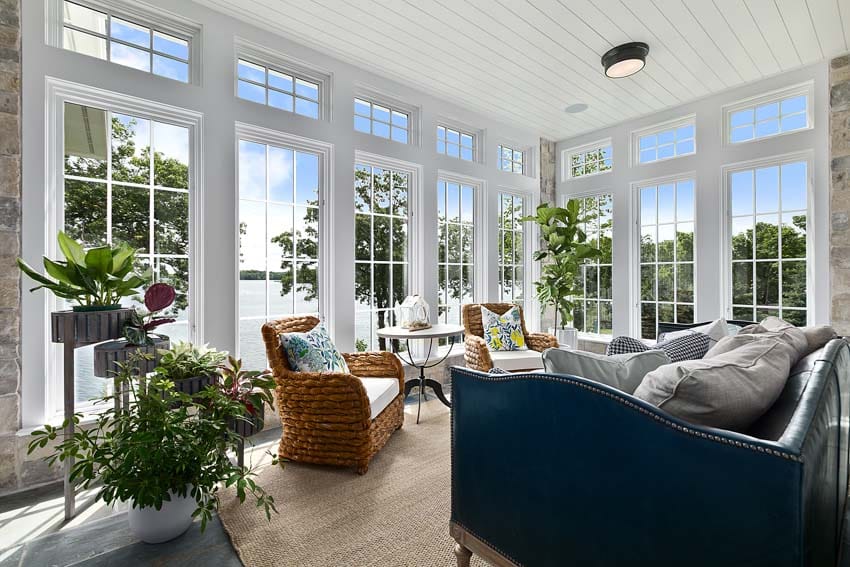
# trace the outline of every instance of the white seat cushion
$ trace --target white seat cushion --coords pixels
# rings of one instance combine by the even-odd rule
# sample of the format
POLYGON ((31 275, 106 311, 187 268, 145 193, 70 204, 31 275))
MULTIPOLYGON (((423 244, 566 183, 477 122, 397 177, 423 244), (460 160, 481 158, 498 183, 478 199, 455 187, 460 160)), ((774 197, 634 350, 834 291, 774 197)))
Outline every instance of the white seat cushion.
POLYGON ((372 377, 359 377, 366 391, 370 404, 371 419, 375 419, 400 393, 398 378, 372 377))
POLYGON ((508 351, 490 351, 490 356, 494 367, 497 367, 507 371, 540 369, 544 368, 541 352, 530 350, 508 351))

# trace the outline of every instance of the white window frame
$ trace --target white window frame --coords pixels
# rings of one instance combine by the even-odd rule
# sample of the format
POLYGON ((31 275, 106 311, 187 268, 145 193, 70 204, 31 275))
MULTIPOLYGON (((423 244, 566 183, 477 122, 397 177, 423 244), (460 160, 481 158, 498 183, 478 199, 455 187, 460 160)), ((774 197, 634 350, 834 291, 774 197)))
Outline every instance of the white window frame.
MULTIPOLYGON (((722 273, 723 289, 723 308, 727 318, 732 318, 732 257, 731 252, 732 220, 730 175, 735 172, 780 165, 792 162, 803 161, 807 163, 807 219, 806 242, 807 251, 806 264, 807 325, 813 325, 815 321, 820 299, 815 292, 817 288, 816 282, 819 278, 815 268, 818 254, 815 244, 815 232, 813 222, 816 209, 814 183, 815 168, 814 153, 811 149, 806 151, 795 152, 729 164, 722 166, 721 226, 723 233, 722 273)), ((780 285, 780 295, 782 290, 780 285)))
MULTIPOLYGON (((202 56, 203 52, 202 37, 202 25, 175 13, 139 1, 121 0, 69 0, 76 4, 105 13, 110 17, 116 17, 149 28, 153 31, 159 31, 187 41, 189 48, 189 73, 188 82, 184 83, 153 73, 153 70, 145 71, 123 66, 149 75, 184 84, 202 85, 202 56)), ((47 45, 75 53, 75 51, 65 49, 63 45, 64 37, 64 0, 47 0, 47 10, 46 41, 47 45)), ((120 41, 110 39, 107 31, 107 51, 110 41, 120 41)), ((113 64, 108 54, 105 62, 113 64)), ((91 35, 102 36, 90 31, 85 31, 91 35)))
POLYGON ((730 103, 722 107, 722 131, 724 147, 733 147, 806 131, 812 130, 815 126, 814 114, 814 81, 810 80, 806 82, 776 90, 730 103), (806 110, 807 126, 802 128, 759 137, 754 136, 752 139, 733 143, 731 139, 732 130, 731 123, 731 115, 736 112, 776 102, 781 103, 782 100, 799 96, 806 96, 806 110))
MULTIPOLYGON (((473 230, 474 238, 473 259, 474 263, 473 302, 481 302, 487 297, 486 264, 484 260, 487 256, 489 248, 486 236, 489 224, 485 213, 487 198, 487 182, 482 179, 444 170, 437 170, 437 181, 443 181, 456 183, 473 187, 474 193, 474 225, 473 230)), ((439 229, 437 225, 437 236, 439 236, 439 229)), ((436 289, 439 291, 439 284, 436 289)))
MULTIPOLYGON (((698 151, 697 140, 696 114, 689 115, 660 123, 635 131, 631 132, 631 148, 630 157, 632 166, 639 166, 653 164, 683 157, 695 155, 698 151), (640 162, 640 139, 647 136, 656 135, 665 131, 674 130, 687 125, 693 126, 694 132, 693 140, 694 144, 694 149, 692 152, 681 154, 676 153, 676 149, 678 140, 673 143, 674 149, 674 155, 669 157, 661 158, 657 158, 653 161, 645 162, 640 162)), ((656 143, 656 150, 658 146, 656 143)))
MULTIPOLYGON (((70 103, 101 108, 118 113, 140 116, 189 128, 190 134, 190 166, 189 189, 190 200, 189 223, 190 245, 189 295, 191 303, 188 324, 190 341, 203 344, 204 223, 198 221, 202 218, 204 205, 203 176, 203 117, 201 113, 54 78, 46 77, 47 102, 47 158, 44 163, 48 189, 45 256, 56 258, 59 254, 55 236, 63 225, 64 210, 64 104, 70 103)), ((42 339, 48 368, 46 386, 43 377, 26 376, 28 396, 42 396, 44 404, 42 408, 42 421, 55 420, 61 413, 63 385, 61 373, 62 363, 62 350, 49 343, 49 337, 45 334, 42 339)), ((45 312, 51 312, 60 308, 60 301, 51 294, 44 293, 45 312)), ((85 406, 79 409, 84 411, 92 407, 85 406)))
MULTIPOLYGON (((640 213, 641 209, 640 194, 642 188, 686 181, 692 181, 694 185, 694 214, 693 261, 693 295, 694 322, 699 321, 699 291, 700 287, 699 237, 698 201, 699 185, 699 179, 696 171, 689 171, 684 173, 636 181, 630 184, 632 224, 633 224, 631 250, 632 258, 630 262, 629 273, 631 278, 630 287, 631 307, 630 311, 631 329, 631 336, 641 338, 641 261, 641 224, 640 213)), ((656 293, 656 304, 670 302, 658 302, 656 293)), ((674 278, 674 289, 677 282, 674 278)), ((679 223, 676 219, 674 226, 679 223)), ((674 306, 679 302, 673 301, 674 306)))
POLYGON ((331 121, 332 116, 332 100, 333 76, 332 72, 315 67, 294 57, 266 47, 237 36, 234 41, 233 79, 234 97, 238 100, 269 107, 273 110, 284 112, 311 120, 331 121), (238 96, 238 64, 240 59, 275 71, 289 75, 293 77, 293 92, 296 79, 301 79, 318 85, 318 118, 313 118, 293 111, 289 111, 268 105, 268 89, 273 87, 263 85, 266 90, 266 103, 262 104, 238 96))
POLYGON ((529 164, 530 152, 526 149, 520 149, 520 145, 509 143, 511 142, 504 142, 497 145, 496 161, 497 169, 501 172, 522 175, 530 175, 529 164), (516 162, 512 157, 510 161, 512 165, 511 171, 502 169, 501 164, 502 160, 501 153, 503 148, 511 150, 513 156, 513 152, 520 152, 522 155, 522 164, 521 162, 522 171, 520 172, 513 171, 513 166, 516 162))
MULTIPOLYGON (((464 134, 473 138, 473 156, 471 161, 456 157, 444 152, 435 152, 439 155, 443 155, 471 163, 484 163, 484 150, 485 146, 486 130, 482 129, 478 129, 468 124, 456 119, 447 117, 441 117, 437 119, 437 128, 441 127, 459 132, 462 136, 464 134)), ((435 130, 436 139, 439 143, 438 131, 435 130)))
MULTIPOLYGON (((426 249, 433 246, 433 239, 426 240, 425 235, 434 235, 433 230, 427 231, 420 212, 424 209, 425 191, 422 191, 424 175, 424 166, 398 159, 359 150, 355 150, 355 159, 351 166, 353 171, 357 165, 365 165, 402 172, 408 174, 408 267, 407 271, 408 289, 411 293, 425 288, 425 274, 434 267, 427 268, 419 261, 426 256, 426 249)), ((353 290, 356 272, 352 272, 351 277, 351 284, 353 290)), ((419 353, 416 346, 412 345, 411 349, 416 357, 419 353)), ((351 213, 353 226, 356 210, 352 207, 351 213)), ((356 339, 356 329, 352 329, 354 338, 356 339)), ((354 187, 350 188, 353 196, 354 187)))
POLYGON ((567 181, 577 179, 583 179, 610 173, 614 171, 614 154, 612 141, 611 137, 562 150, 561 155, 561 181, 567 181), (571 165, 572 157, 579 154, 585 154, 591 151, 600 151, 611 147, 611 158, 612 164, 610 169, 573 177, 571 165))
MULTIPOLYGON (((614 297, 614 281, 615 249, 613 245, 614 234, 614 226, 613 222, 614 214, 615 193, 610 187, 597 189, 590 191, 567 194, 562 196, 560 206, 565 207, 570 200, 577 199, 598 198, 604 196, 610 196, 611 200, 612 220, 612 248, 611 252, 612 256, 612 260, 611 264, 612 270, 612 297, 609 299, 596 299, 596 303, 603 302, 610 302, 611 306, 612 320, 612 334, 594 333, 579 331, 579 336, 588 338, 592 340, 610 340, 614 335, 613 322, 614 306, 615 302, 614 297)), ((599 263, 594 263, 598 267, 599 263)))
MULTIPOLYGON (((533 289, 532 282, 539 279, 539 262, 534 262, 532 258, 538 237, 536 226, 529 223, 523 223, 522 227, 523 237, 523 284, 522 288, 523 300, 523 307, 527 324, 536 327, 539 319, 539 309, 536 294, 532 293, 533 289)), ((498 186, 494 192, 497 200, 496 209, 495 229, 496 269, 496 295, 492 301, 503 302, 501 295, 501 285, 498 278, 498 271, 501 267, 498 250, 501 226, 499 213, 502 195, 509 195, 523 199, 523 215, 533 215, 537 204, 535 196, 514 187, 498 186)))
MULTIPOLYGON (((334 263, 332 257, 334 234, 333 211, 334 201, 333 178, 334 148, 332 144, 241 122, 235 124, 235 192, 237 205, 235 209, 234 226, 238 227, 240 222, 239 191, 239 141, 242 140, 315 154, 319 155, 319 253, 317 273, 318 281, 318 303, 319 315, 331 335, 334 336, 335 328, 333 286, 330 282, 334 281, 335 275, 334 263)), ((236 349, 238 354, 240 342, 239 324, 241 320, 239 308, 239 257, 240 237, 238 229, 234 237, 237 252, 234 267, 236 286, 234 299, 235 309, 236 349)))
POLYGON ((351 123, 352 131, 358 134, 366 135, 390 142, 404 145, 421 146, 421 111, 419 107, 406 102, 401 98, 370 86, 357 84, 350 104, 354 105, 354 99, 364 100, 372 105, 376 104, 387 108, 391 111, 407 114, 408 120, 408 139, 407 143, 397 141, 392 139, 392 131, 389 138, 385 138, 371 134, 373 119, 370 115, 370 133, 365 133, 354 129, 353 123, 351 123))

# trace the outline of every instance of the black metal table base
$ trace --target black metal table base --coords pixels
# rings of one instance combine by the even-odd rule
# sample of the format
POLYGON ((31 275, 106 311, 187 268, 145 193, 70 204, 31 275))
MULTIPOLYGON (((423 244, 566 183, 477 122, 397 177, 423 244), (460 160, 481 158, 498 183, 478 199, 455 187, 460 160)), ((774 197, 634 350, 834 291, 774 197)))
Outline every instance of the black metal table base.
MULTIPOLYGON (((449 347, 446 352, 437 362, 430 364, 426 363, 429 359, 433 346, 434 339, 430 339, 428 351, 425 360, 422 364, 416 364, 411 354, 409 338, 406 342, 407 363, 414 367, 419 369, 419 378, 405 382, 405 399, 414 387, 419 386, 419 395, 417 413, 417 425, 420 419, 422 401, 423 395, 427 401, 426 387, 430 387, 434 392, 439 400, 448 407, 451 407, 451 403, 446 397, 443 391, 441 383, 425 376, 425 370, 432 368, 444 362, 451 352, 455 343, 455 337, 449 337, 449 347)), ((404 358, 397 348, 396 341, 392 341, 393 350, 403 361, 404 358)))

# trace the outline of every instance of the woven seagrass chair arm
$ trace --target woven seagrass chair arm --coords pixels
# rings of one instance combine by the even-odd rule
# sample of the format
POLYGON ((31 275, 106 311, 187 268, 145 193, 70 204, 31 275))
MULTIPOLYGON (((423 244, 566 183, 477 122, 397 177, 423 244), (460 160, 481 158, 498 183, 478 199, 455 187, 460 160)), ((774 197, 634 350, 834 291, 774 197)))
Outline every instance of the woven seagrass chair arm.
POLYGON ((465 350, 464 357, 467 367, 477 370, 487 372, 493 367, 492 362, 486 342, 482 337, 471 335, 466 337, 465 344, 465 350))
POLYGON ((541 352, 549 348, 554 348, 558 346, 558 342, 555 336, 545 333, 528 333, 525 337, 528 348, 537 352, 541 352))
POLYGON ((354 376, 369 377, 387 377, 398 378, 400 382, 400 391, 404 392, 404 369, 399 359, 394 353, 379 351, 377 352, 347 353, 342 353, 345 359, 350 371, 354 376))
POLYGON ((356 409, 350 410, 367 421, 370 413, 370 404, 364 387, 361 381, 352 374, 344 373, 335 373, 297 372, 287 371, 281 377, 275 376, 278 399, 282 401, 281 410, 306 402, 314 403, 324 401, 333 406, 346 402, 354 402, 356 409))

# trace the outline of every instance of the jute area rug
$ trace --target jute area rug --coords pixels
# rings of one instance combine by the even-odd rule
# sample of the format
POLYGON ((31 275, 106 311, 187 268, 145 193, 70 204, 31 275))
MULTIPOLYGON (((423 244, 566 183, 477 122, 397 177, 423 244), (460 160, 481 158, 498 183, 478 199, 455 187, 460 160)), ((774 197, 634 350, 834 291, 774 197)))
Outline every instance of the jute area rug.
MULTIPOLYGON (((332 567, 336 566, 375 567, 453 567, 457 564, 453 553, 454 541, 447 532, 450 513, 450 423, 448 409, 434 400, 423 404, 421 424, 415 424, 415 406, 407 406, 404 425, 373 460, 366 475, 359 476, 351 470, 289 463, 284 470, 266 465, 261 466, 257 481, 274 497, 280 513, 267 522, 263 513, 248 502, 240 506, 232 489, 221 494, 220 517, 240 558, 247 567, 332 567)), ((266 448, 276 451, 276 442, 253 450, 255 462, 266 448)), ((472 566, 482 567, 487 564, 473 556, 472 566)))

